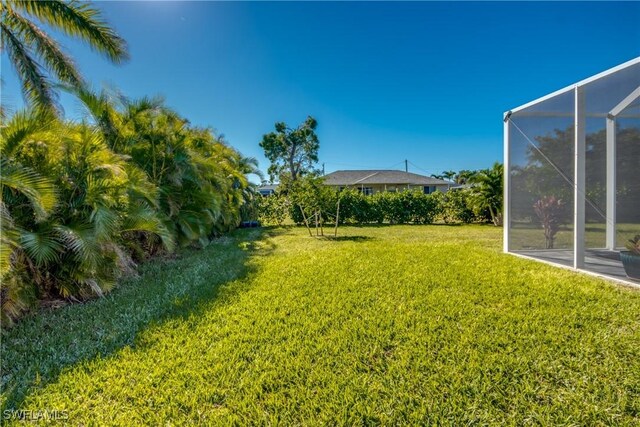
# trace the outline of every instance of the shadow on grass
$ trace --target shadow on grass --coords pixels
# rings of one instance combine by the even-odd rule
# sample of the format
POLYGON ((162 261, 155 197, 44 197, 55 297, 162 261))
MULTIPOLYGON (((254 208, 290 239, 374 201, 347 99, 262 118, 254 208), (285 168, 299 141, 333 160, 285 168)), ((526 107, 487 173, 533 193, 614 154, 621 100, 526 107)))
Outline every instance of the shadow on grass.
MULTIPOLYGON (((340 227, 370 228, 387 228, 394 227, 400 225, 404 226, 421 227, 425 226, 448 227, 459 227, 465 225, 470 225, 463 223, 459 222, 455 223, 439 223, 434 222, 434 223, 423 224, 419 223, 401 223, 403 224, 395 223, 364 223, 360 224, 358 223, 349 224, 351 223, 341 224, 340 227)), ((483 223, 472 223, 475 225, 486 225, 483 223)))
POLYGON ((126 280, 115 290, 106 297, 53 310, 43 310, 26 317, 11 329, 2 331, 0 374, 1 397, 0 410, 19 408, 28 394, 35 388, 40 388, 55 381, 61 372, 81 362, 110 355, 127 346, 133 345, 136 337, 146 329, 174 318, 185 318, 196 315, 224 289, 225 296, 239 291, 240 287, 224 287, 227 283, 244 278, 256 269, 251 258, 267 256, 276 248, 270 238, 287 230, 275 229, 243 229, 222 238, 202 250, 186 250, 172 260, 154 260, 142 266, 138 277, 126 280))
POLYGON ((347 241, 356 242, 362 242, 375 240, 375 238, 370 236, 330 236, 324 235, 326 236, 319 236, 318 238, 322 240, 341 242, 347 241))

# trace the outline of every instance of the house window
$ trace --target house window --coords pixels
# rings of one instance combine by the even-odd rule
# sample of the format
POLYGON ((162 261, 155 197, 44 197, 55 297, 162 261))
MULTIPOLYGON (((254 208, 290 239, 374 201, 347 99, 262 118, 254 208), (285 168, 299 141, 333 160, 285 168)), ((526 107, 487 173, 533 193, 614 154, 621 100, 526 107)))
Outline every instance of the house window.
POLYGON ((361 193, 368 196, 373 194, 373 188, 371 187, 360 187, 359 189, 361 193))
POLYGON ((424 191, 424 194, 430 194, 435 192, 437 188, 436 186, 425 186, 423 187, 424 191))

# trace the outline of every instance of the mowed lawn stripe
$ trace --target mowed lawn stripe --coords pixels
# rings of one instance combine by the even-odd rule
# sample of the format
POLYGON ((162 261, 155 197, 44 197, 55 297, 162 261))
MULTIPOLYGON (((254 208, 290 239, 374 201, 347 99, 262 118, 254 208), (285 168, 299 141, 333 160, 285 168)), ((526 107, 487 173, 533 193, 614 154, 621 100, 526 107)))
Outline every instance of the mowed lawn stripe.
MULTIPOLYGON (((338 238, 310 239, 305 229, 289 228, 251 236, 239 231, 233 238, 164 265, 163 274, 174 283, 192 283, 192 297, 184 296, 185 309, 177 316, 164 316, 139 328, 131 342, 102 357, 88 357, 31 389, 19 408, 68 410, 70 423, 123 424, 246 424, 251 423, 317 425, 326 424, 563 424, 636 424, 640 415, 640 293, 600 280, 499 253, 501 230, 484 226, 397 226, 389 227, 343 227, 338 238), (230 280, 207 282, 227 266, 212 261, 224 250, 246 253, 246 258, 231 255, 228 262, 245 263, 242 269, 229 266, 230 280), (202 291, 209 286, 218 286, 216 293, 202 291)), ((129 291, 149 279, 144 274, 115 293, 129 291)), ((9 332, 4 345, 10 347, 17 329, 9 332)), ((82 317, 82 307, 70 307, 76 316, 82 317)))

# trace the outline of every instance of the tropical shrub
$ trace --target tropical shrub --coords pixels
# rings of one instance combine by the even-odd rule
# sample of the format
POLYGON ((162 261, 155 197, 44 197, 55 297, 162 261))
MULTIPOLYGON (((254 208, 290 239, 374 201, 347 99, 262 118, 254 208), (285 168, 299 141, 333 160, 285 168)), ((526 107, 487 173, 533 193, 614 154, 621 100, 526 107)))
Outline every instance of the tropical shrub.
POLYGON ((207 244, 210 238, 238 226, 243 206, 254 194, 246 176, 255 168, 255 161, 243 157, 209 130, 193 128, 182 118, 160 105, 156 108, 145 107, 123 113, 113 109, 99 116, 95 126, 61 121, 50 115, 23 112, 15 113, 1 131, 1 192, 0 291, 3 325, 9 324, 37 300, 51 298, 82 299, 110 291, 121 275, 133 272, 137 262, 174 249, 174 245, 207 244))
POLYGON ((491 221, 491 214, 485 203, 478 200, 482 195, 470 189, 453 190, 446 193, 436 192, 427 195, 419 191, 381 192, 368 196, 354 189, 345 189, 338 191, 322 185, 307 177, 290 186, 286 193, 267 197, 259 203, 259 219, 266 224, 282 224, 285 220, 285 210, 295 224, 304 224, 304 215, 310 222, 316 212, 320 213, 322 223, 335 223, 338 199, 340 203, 339 218, 340 223, 355 224, 381 223, 400 224, 410 223, 417 224, 429 224, 438 220, 448 223, 469 223, 477 221, 491 221))
POLYGON ((255 192, 247 177, 248 173, 261 176, 255 159, 244 157, 211 130, 193 127, 187 120, 166 106, 162 98, 143 98, 132 100, 105 92, 96 93, 83 89, 74 92, 84 104, 113 151, 129 156, 132 162, 145 172, 153 184, 158 188, 160 213, 165 224, 175 235, 178 243, 183 246, 195 243, 206 245, 209 239, 236 227, 240 223, 242 206, 255 197, 255 192))
POLYGON ((338 200, 340 204, 339 217, 340 223, 363 224, 388 222, 394 224, 412 223, 417 224, 428 224, 433 222, 441 212, 441 199, 435 193, 428 195, 418 191, 392 192, 381 192, 369 197, 354 189, 346 189, 338 191, 322 186, 308 186, 302 185, 290 192, 291 204, 289 208, 290 215, 294 222, 300 224, 304 223, 303 212, 308 217, 312 217, 315 212, 322 212, 322 221, 334 223, 338 200), (305 207, 302 211, 301 206, 305 207))
POLYGON ((315 222, 313 218, 317 217, 320 224, 331 222, 335 223, 335 219, 337 207, 338 194, 336 190, 322 184, 322 179, 312 175, 307 175, 290 183, 287 188, 287 197, 289 201, 289 211, 291 219, 297 224, 303 224, 307 220, 310 225, 315 222))
POLYGON ((289 216, 289 202, 286 196, 279 193, 277 193, 269 196, 257 198, 258 219, 262 225, 283 225, 289 216))
POLYGON ((437 197, 440 202, 439 219, 446 223, 454 223, 459 222, 466 223, 470 223, 476 220, 476 216, 474 213, 473 195, 469 189, 460 189, 458 190, 452 190, 444 194, 437 192, 433 194, 441 194, 437 197))
POLYGON ((372 195, 372 202, 382 214, 384 220, 392 224, 399 224, 407 222, 409 214, 405 210, 398 196, 401 193, 383 192, 372 195))
POLYGON ((355 223, 359 224, 372 223, 382 223, 384 220, 384 216, 372 197, 363 194, 363 193, 353 189, 345 189, 339 192, 340 208, 340 223, 355 223))
POLYGON ((437 198, 432 196, 434 193, 428 195, 418 191, 408 192, 411 197, 411 222, 418 224, 431 224, 435 219, 439 211, 439 202, 437 198))
MULTIPOLYGON (((157 236, 168 250, 174 244, 171 236, 149 204, 137 194, 143 177, 121 157, 112 152, 105 144, 100 133, 87 125, 62 123, 54 119, 27 113, 18 113, 2 131, 2 159, 3 263, 2 276, 3 296, 19 294, 10 288, 20 289, 33 288, 25 293, 40 298, 56 297, 71 298, 83 298, 93 294, 100 294, 112 288, 120 274, 131 270, 134 264, 125 244, 126 233, 148 233, 157 236)), ((3 302, 3 317, 6 321, 28 305, 26 301, 20 302, 7 297, 3 302)))
POLYGON ((382 212, 385 220, 393 224, 401 224, 406 223, 425 224, 432 223, 438 211, 438 200, 432 196, 419 191, 405 191, 401 192, 384 192, 378 193, 373 196, 372 201, 377 207, 377 211, 382 212))
POLYGON ((476 217, 480 218, 488 216, 489 220, 496 226, 502 225, 503 195, 503 165, 499 163, 495 163, 491 169, 482 170, 475 174, 470 178, 470 182, 476 184, 471 188, 472 196, 472 202, 476 217))

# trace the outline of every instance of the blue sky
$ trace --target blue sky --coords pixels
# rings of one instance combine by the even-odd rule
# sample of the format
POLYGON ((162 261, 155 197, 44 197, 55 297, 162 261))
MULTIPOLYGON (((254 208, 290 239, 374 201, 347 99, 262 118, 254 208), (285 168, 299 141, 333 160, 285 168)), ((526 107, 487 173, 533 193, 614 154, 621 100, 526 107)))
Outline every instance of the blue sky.
MULTIPOLYGON (((164 94, 168 104, 197 125, 213 126, 244 154, 258 158, 263 171, 269 166, 257 144, 278 120, 295 126, 311 114, 319 121, 320 163, 326 163, 326 170, 401 167, 405 158, 415 165, 409 169, 418 173, 483 168, 502 158, 502 112, 640 55, 640 2, 613 3, 419 2, 401 3, 376 2, 328 3, 98 2, 110 22, 129 43, 132 61, 115 67, 76 42, 62 39, 87 78, 97 87, 104 84, 114 85, 131 97, 164 94)), ((22 103, 17 80, 2 56, 3 103, 15 109, 22 103)), ((68 117, 78 117, 80 107, 66 95, 61 99, 68 117)))

